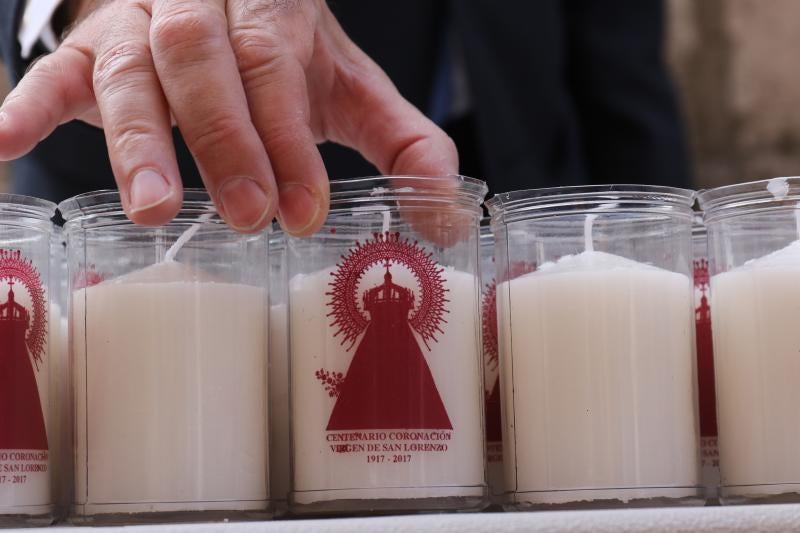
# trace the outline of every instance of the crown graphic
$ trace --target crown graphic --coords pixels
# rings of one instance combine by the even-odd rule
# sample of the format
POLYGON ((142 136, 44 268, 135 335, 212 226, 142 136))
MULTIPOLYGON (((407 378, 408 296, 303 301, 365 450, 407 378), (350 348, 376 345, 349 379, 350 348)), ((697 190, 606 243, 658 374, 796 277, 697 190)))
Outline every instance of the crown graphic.
POLYGON ((709 264, 708 260, 704 258, 694 260, 694 282, 696 287, 707 287, 709 283, 709 264))
POLYGON ((0 320, 4 323, 24 323, 26 332, 25 343, 35 363, 41 362, 46 349, 47 325, 47 303, 45 291, 38 271, 33 263, 18 250, 0 249, 0 280, 8 282, 9 288, 6 302, 0 304, 0 320), (13 288, 17 285, 23 286, 30 298, 30 308, 26 309, 17 300, 13 288))
POLYGON ((695 287, 701 291, 699 304, 696 309, 696 322, 701 323, 710 322, 711 316, 710 311, 710 307, 708 299, 709 281, 709 261, 704 258, 700 258, 694 261, 694 279, 695 287))
POLYGON ((384 283, 365 292, 363 296, 365 307, 376 304, 406 301, 412 308, 414 304, 414 295, 412 291, 406 288, 396 285, 392 280, 392 275, 390 270, 391 262, 387 259, 384 265, 386 269, 384 276, 384 283))
POLYGON ((9 290, 6 303, 0 304, 0 321, 10 321, 23 322, 25 325, 25 329, 27 329, 30 319, 29 314, 23 306, 16 302, 13 288, 14 282, 9 280, 9 290))

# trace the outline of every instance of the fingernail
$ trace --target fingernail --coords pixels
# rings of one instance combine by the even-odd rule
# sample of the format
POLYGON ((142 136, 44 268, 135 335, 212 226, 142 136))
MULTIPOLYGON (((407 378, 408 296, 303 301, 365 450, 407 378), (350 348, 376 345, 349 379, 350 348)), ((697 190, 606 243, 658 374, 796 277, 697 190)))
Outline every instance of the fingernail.
POLYGON ((133 177, 130 188, 130 210, 131 214, 137 213, 151 209, 169 200, 173 196, 174 192, 168 181, 162 175, 152 170, 146 169, 140 171, 133 177))
POLYGON ((316 219, 321 208, 319 196, 310 188, 300 183, 289 183, 281 186, 279 190, 280 198, 280 221, 283 229, 292 234, 301 234, 311 226, 316 219))
POLYGON ((268 213, 270 205, 267 195, 262 187, 254 179, 243 177, 229 179, 221 188, 218 194, 222 207, 224 218, 229 225, 238 231, 245 232, 251 231, 261 226, 268 213))

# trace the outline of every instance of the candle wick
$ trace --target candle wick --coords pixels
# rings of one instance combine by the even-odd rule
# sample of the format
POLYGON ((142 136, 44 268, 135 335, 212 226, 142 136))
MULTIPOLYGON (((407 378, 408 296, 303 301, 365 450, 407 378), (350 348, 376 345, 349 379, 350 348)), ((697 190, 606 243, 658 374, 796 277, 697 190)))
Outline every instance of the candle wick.
POLYGON ((175 257, 180 250, 199 230, 201 225, 211 219, 214 213, 211 212, 200 215, 198 223, 193 224, 181 234, 178 238, 167 251, 163 260, 165 262, 171 262, 175 260, 175 257))
POLYGON ((383 222, 382 233, 385 234, 390 230, 391 216, 391 212, 390 212, 387 207, 382 213, 383 217, 383 222))
POLYGON ((585 251, 590 252, 594 251, 592 235, 593 225, 594 220, 599 216, 595 214, 587 214, 584 223, 584 231, 585 251))

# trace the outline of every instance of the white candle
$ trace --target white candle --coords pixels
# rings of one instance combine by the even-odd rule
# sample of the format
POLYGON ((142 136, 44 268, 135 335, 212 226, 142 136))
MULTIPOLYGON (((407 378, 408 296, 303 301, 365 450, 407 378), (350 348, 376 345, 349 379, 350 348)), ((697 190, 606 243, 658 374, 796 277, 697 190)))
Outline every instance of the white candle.
POLYGON ((50 404, 51 415, 50 432, 52 436, 50 444, 50 459, 52 466, 52 485, 57 488, 54 492, 63 503, 71 492, 71 475, 68 469, 73 435, 71 430, 72 416, 71 408, 72 404, 71 391, 69 379, 68 320, 58 304, 51 303, 50 307, 49 328, 49 340, 50 374, 52 397, 50 404))
MULTIPOLYGON (((414 339, 421 352, 442 403, 424 413, 438 420, 432 427, 405 428, 391 425, 366 429, 327 430, 335 419, 334 412, 338 397, 331 395, 318 378, 318 371, 323 370, 346 377, 358 348, 369 333, 362 333, 352 346, 336 336, 327 305, 333 271, 325 270, 309 275, 296 275, 290 281, 290 308, 294 489, 295 502, 301 504, 332 500, 450 497, 481 497, 485 494, 482 421, 483 399, 480 375, 481 353, 478 333, 478 283, 474 276, 447 268, 443 273, 447 312, 434 341, 424 341, 415 330, 414 339)), ((387 268, 375 264, 360 280, 357 300, 363 304, 364 293, 385 283, 387 268)), ((414 292, 418 302, 419 290, 412 274, 404 266, 392 264, 391 283, 414 292)), ((366 356, 376 360, 397 348, 386 343, 366 356)), ((375 398, 376 405, 386 398, 375 398)), ((375 420, 383 415, 375 412, 375 420)))
POLYGON ((800 457, 797 450, 800 439, 800 426, 797 422, 797 407, 800 403, 800 357, 800 329, 797 324, 800 296, 800 241, 795 241, 783 249, 711 278, 712 311, 721 473, 728 496, 766 495, 800 491, 800 457))
POLYGON ((208 510, 265 510, 267 491, 266 341, 266 292, 257 287, 218 282, 176 262, 166 262, 74 292, 72 302, 72 330, 77 411, 76 499, 79 514, 208 510))
POLYGON ((538 270, 499 285, 497 291, 504 409, 511 409, 506 416, 506 477, 519 503, 544 505, 596 500, 629 500, 643 498, 676 498, 696 496, 698 481, 697 429, 694 402, 694 372, 692 283, 687 276, 588 248, 586 252, 541 265, 538 270))
POLYGON ((287 308, 285 304, 271 305, 270 312, 269 357, 270 366, 269 371, 270 431, 270 493, 275 501, 285 502, 291 487, 289 401, 289 360, 288 347, 287 308))
POLYGON ((487 478, 491 495, 496 496, 502 494, 505 488, 503 463, 502 420, 500 399, 501 395, 497 338, 496 292, 496 283, 493 279, 483 287, 482 302, 482 322, 484 370, 485 420, 487 447, 487 478))

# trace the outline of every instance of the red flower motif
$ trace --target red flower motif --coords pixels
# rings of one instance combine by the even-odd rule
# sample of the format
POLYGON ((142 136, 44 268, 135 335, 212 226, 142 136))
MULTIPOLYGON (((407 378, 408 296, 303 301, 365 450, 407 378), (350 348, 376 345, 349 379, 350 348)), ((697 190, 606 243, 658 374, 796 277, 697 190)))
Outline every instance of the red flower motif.
POLYGON ((329 395, 331 397, 337 397, 340 391, 342 384, 344 381, 344 376, 342 372, 331 372, 323 369, 319 369, 315 373, 316 378, 321 382, 325 390, 329 395))

